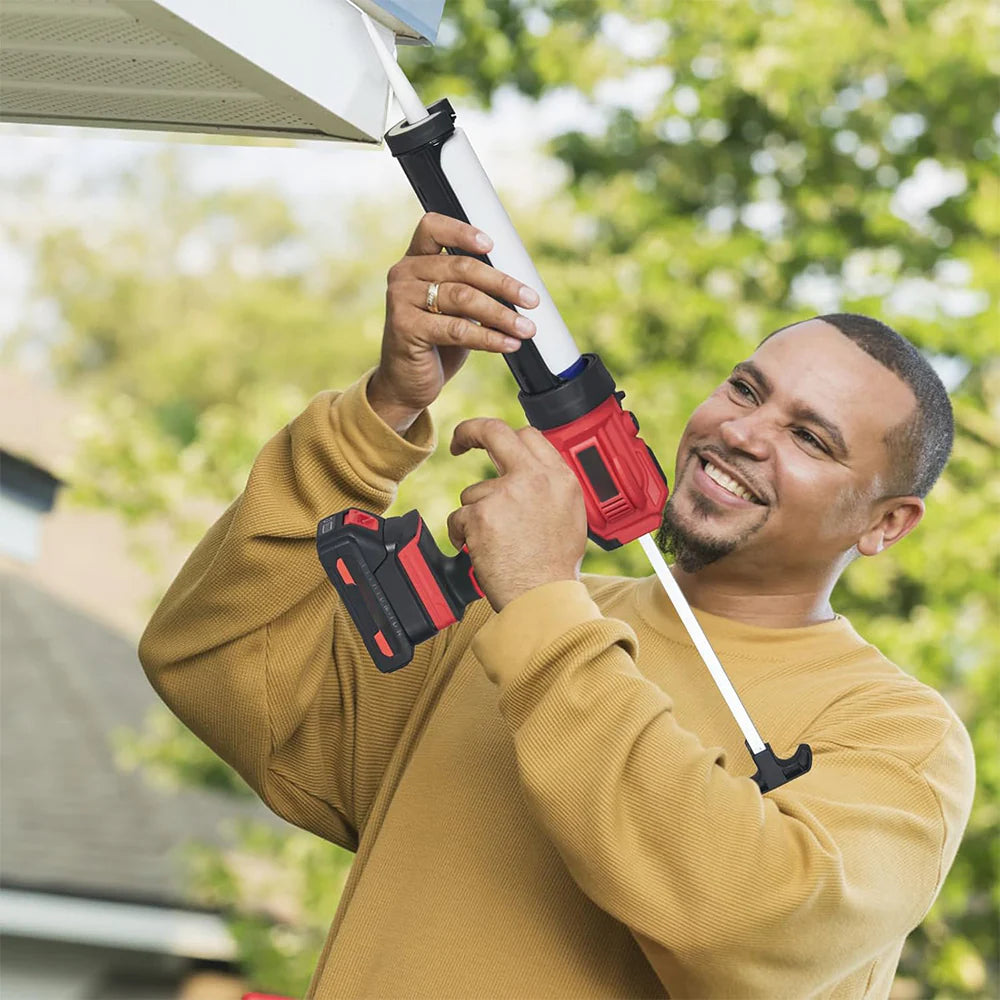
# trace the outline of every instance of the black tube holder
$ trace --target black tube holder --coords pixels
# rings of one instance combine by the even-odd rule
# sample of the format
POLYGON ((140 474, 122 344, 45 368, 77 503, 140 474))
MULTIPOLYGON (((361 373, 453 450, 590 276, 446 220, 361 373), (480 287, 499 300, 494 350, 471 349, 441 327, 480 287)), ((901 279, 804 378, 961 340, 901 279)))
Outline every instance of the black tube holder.
POLYGON ((748 742, 744 741, 758 769, 752 777, 762 794, 772 790, 808 772, 812 763, 812 752, 809 744, 801 743, 791 757, 785 759, 777 758, 769 744, 765 742, 763 751, 754 753, 748 742))

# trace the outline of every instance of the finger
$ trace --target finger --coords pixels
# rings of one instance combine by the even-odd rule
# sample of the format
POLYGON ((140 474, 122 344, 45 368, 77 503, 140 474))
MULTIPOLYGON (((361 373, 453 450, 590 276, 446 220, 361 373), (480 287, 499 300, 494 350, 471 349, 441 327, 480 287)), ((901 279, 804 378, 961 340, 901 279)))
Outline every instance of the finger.
POLYGON ((416 228, 409 247, 406 252, 406 256, 439 254, 443 248, 459 248, 470 253, 483 254, 492 248, 492 239, 472 225, 439 213, 429 212, 422 217, 416 228), (485 239, 485 243, 477 241, 480 236, 485 239))
POLYGON ((503 305, 490 296, 468 285, 446 282, 439 285, 437 305, 441 312, 475 320, 484 325, 520 338, 531 337, 535 332, 535 324, 529 319, 503 305))
POLYGON ((432 313, 422 306, 406 306, 414 312, 407 315, 407 328, 420 336, 426 343, 444 346, 457 346, 467 349, 485 350, 492 352, 508 353, 520 347, 523 337, 519 336, 512 338, 503 332, 477 323, 467 318, 453 315, 432 313))
MULTIPOLYGON (((575 477, 574 473, 559 450, 545 436, 541 431, 531 425, 515 430, 497 418, 473 418, 457 425, 453 434, 451 450, 453 454, 460 454, 474 446, 469 440, 470 431, 464 428, 460 434, 459 429, 478 420, 483 421, 495 420, 503 427, 512 432, 522 448, 522 458, 529 453, 536 461, 553 469, 575 477)), ((469 499, 462 499, 463 504, 475 502, 495 490, 495 480, 487 480, 466 488, 469 492, 469 499), (482 491, 477 491, 479 486, 485 487, 482 491)), ((490 457, 497 464, 491 452, 490 457)))
POLYGON ((464 506, 470 506, 491 495, 497 488, 497 479, 490 479, 477 482, 463 489, 459 497, 460 503, 464 506))
POLYGON ((460 550, 466 542, 466 538, 464 522, 464 510, 460 508, 452 512, 447 518, 446 527, 449 539, 456 550, 460 550))
POLYGON ((546 437, 543 432, 530 425, 516 431, 526 449, 530 452, 541 462, 554 468, 561 467, 573 475, 572 471, 561 453, 546 437))
POLYGON ((514 277, 472 257, 443 255, 438 257, 423 257, 410 262, 413 276, 428 282, 435 281, 440 283, 449 282, 467 285, 520 308, 532 308, 538 305, 539 300, 537 292, 514 277))
POLYGON ((469 419, 458 424, 455 428, 450 448, 452 455, 459 455, 473 447, 485 449, 499 474, 504 475, 511 470, 524 464, 529 455, 524 444, 513 429, 499 418, 482 417, 469 419))

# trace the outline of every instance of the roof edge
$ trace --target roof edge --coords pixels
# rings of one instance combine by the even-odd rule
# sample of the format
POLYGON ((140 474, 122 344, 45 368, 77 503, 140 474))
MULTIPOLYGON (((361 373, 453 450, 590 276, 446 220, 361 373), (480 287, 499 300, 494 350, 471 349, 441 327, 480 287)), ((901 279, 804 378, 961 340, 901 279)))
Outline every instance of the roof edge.
POLYGON ((175 955, 190 958, 231 962, 237 958, 236 943, 221 917, 214 914, 179 908, 122 902, 42 891, 2 887, 0 891, 0 933, 51 941, 60 941, 175 955))

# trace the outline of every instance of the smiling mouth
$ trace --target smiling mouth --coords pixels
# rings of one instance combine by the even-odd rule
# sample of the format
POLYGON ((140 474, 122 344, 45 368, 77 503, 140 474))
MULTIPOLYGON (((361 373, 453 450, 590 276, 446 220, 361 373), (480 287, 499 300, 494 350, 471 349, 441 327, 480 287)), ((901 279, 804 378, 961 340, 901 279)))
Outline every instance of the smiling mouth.
POLYGON ((736 497, 758 505, 766 505, 758 497, 737 481, 716 466, 709 460, 699 455, 698 458, 706 475, 724 490, 736 497))

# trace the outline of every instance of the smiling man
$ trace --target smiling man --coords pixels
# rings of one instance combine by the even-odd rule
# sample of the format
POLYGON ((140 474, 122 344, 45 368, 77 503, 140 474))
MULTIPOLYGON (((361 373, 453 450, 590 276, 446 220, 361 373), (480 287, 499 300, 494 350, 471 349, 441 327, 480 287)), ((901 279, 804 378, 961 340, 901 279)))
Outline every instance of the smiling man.
POLYGON ((905 937, 925 916, 953 862, 971 807, 975 768, 967 732, 946 700, 869 645, 830 605, 831 588, 847 563, 897 543, 914 528, 951 445, 951 416, 945 389, 920 355, 892 330, 864 317, 827 315, 774 333, 694 412, 679 444, 674 491, 664 513, 660 543, 675 553, 677 577, 745 705, 780 757, 807 741, 814 751, 811 771, 762 796, 740 731, 654 575, 637 579, 580 573, 587 528, 581 485, 540 432, 477 416, 456 426, 451 454, 483 447, 501 475, 467 486, 447 524, 453 543, 466 542, 484 595, 456 622, 417 647, 410 665, 387 676, 379 673, 316 556, 318 521, 350 506, 385 514, 400 482, 434 451, 438 438, 427 407, 472 348, 501 351, 498 330, 514 334, 513 314, 490 296, 532 304, 524 288, 478 261, 439 254, 443 245, 476 250, 472 226, 428 214, 390 280, 382 361, 343 391, 324 391, 262 447, 243 491, 203 538, 161 601, 139 644, 139 656, 153 686, 183 721, 239 772, 275 813, 357 854, 308 993, 309 997, 820 998, 887 998, 905 937))
POLYGON ((924 515, 923 498, 939 476, 951 450, 953 423, 947 392, 929 364, 909 342, 880 321, 854 314, 833 314, 788 326, 769 336, 691 416, 679 446, 673 493, 666 506, 657 545, 675 557, 675 575, 692 604, 707 611, 764 625, 801 626, 833 618, 829 595, 844 568, 859 555, 873 556, 909 533, 924 515))

